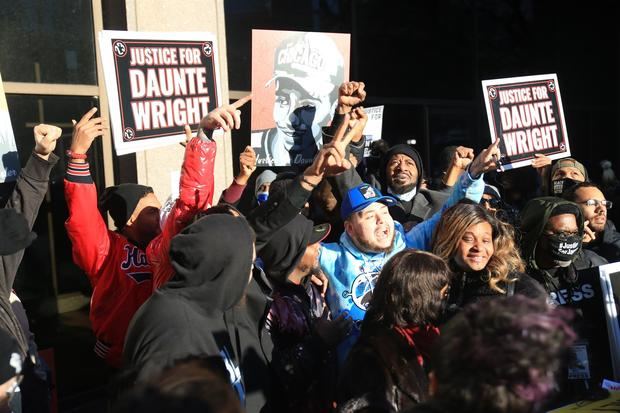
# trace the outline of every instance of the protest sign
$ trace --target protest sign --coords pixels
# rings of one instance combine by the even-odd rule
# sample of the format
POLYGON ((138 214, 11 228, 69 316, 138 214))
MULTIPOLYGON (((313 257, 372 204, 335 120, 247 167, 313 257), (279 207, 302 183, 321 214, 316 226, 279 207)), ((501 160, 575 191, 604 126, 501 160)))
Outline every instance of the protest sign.
POLYGON ((364 109, 368 117, 367 123, 363 131, 363 135, 365 142, 365 146, 364 157, 370 156, 370 145, 375 141, 381 139, 382 135, 382 130, 383 116, 384 106, 377 106, 373 107, 369 107, 364 109))
POLYGON ((296 32, 291 31, 252 30, 252 87, 251 144, 257 155, 257 165, 262 166, 306 166, 311 163, 317 151, 322 145, 321 127, 330 125, 337 102, 339 85, 348 79, 350 47, 350 34, 296 32))
POLYGON ((185 141, 184 125, 188 124, 193 129, 197 128, 202 117, 221 104, 221 92, 219 81, 218 56, 215 35, 210 33, 149 33, 114 31, 101 31, 99 38, 107 92, 109 100, 112 129, 116 152, 120 155, 185 141))
POLYGON ((0 183, 11 182, 16 180, 20 170, 19 159, 8 109, 8 106, 2 82, 2 79, 0 75, 0 183))
POLYGON ((613 263, 599 267, 601 283, 605 308, 605 312, 611 357, 611 361, 615 380, 620 381, 620 320, 618 316, 620 305, 620 263, 613 263))
MULTIPOLYGON (((601 285, 600 267, 596 267, 577 271, 577 281, 569 287, 556 289, 548 294, 555 305, 570 307, 574 310, 576 315, 572 326, 580 337, 571 350, 571 361, 567 367, 566 377, 570 380, 577 381, 587 381, 590 388, 594 388, 600 384, 603 379, 613 377, 612 360, 612 353, 607 328, 605 305, 605 295, 601 285)), ((563 392, 574 391, 570 389, 563 389, 563 392)))
POLYGON ((490 80, 483 81, 482 85, 492 142, 497 138, 501 139, 500 145, 502 169, 506 170, 530 165, 536 154, 544 154, 552 160, 570 156, 570 147, 566 129, 558 80, 555 74, 540 75, 490 80))

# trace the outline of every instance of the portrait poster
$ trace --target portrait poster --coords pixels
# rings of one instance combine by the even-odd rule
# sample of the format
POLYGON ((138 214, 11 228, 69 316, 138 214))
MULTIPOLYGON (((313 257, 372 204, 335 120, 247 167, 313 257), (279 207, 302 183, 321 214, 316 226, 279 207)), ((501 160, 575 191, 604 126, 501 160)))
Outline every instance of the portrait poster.
POLYGON ((311 163, 322 142, 321 128, 330 125, 337 103, 339 85, 349 79, 350 34, 260 30, 252 30, 252 84, 251 145, 257 154, 257 166, 306 166, 311 163))
POLYGON ((500 137, 501 169, 506 170, 530 165, 536 154, 543 154, 553 160, 570 156, 570 147, 564 117, 559 84, 556 74, 541 75, 509 78, 482 81, 483 92, 492 142, 500 137))
POLYGON ((106 87, 109 99, 112 133, 117 154, 121 155, 181 142, 185 140, 184 128, 186 124, 196 131, 202 117, 222 104, 216 37, 213 33, 169 33, 101 31, 99 37, 106 87))
POLYGON ((0 77, 0 183, 6 183, 15 181, 20 171, 20 164, 15 140, 9 113, 7 101, 2 82, 1 74, 0 77))

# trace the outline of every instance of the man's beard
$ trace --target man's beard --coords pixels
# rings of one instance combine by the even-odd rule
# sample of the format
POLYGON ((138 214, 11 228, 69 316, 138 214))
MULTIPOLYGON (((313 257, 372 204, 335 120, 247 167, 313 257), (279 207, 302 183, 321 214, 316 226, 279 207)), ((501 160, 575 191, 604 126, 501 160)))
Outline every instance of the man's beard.
POLYGON ((407 193, 411 191, 416 187, 416 183, 406 184, 397 184, 396 182, 392 181, 390 188, 394 194, 400 195, 401 194, 407 193))
POLYGON ((376 253, 389 253, 393 250, 395 242, 395 232, 393 232, 391 241, 389 247, 377 249, 376 247, 372 247, 367 241, 363 240, 355 240, 356 245, 357 244, 359 249, 365 252, 376 253))
POLYGON ((601 224, 597 224, 591 221, 590 220, 589 226, 592 230, 592 231, 596 233, 597 237, 603 232, 605 228, 606 220, 601 224))

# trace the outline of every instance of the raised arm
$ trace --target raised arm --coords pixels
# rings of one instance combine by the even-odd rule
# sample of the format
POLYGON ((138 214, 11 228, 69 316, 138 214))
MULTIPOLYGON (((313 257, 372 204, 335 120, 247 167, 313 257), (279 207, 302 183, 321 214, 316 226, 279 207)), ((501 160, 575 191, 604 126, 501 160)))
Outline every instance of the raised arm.
MULTIPOLYGON (((55 148, 57 139, 61 136, 61 129, 54 126, 41 124, 34 128, 35 148, 25 166, 21 171, 12 194, 7 203, 6 208, 13 208, 25 217, 31 230, 48 187, 50 171, 59 159, 52 152, 55 148)), ((23 257, 24 250, 2 258, 3 272, 5 279, 0 282, 0 294, 8 299, 20 263, 23 257)))
POLYGON ((323 177, 339 173, 351 167, 350 162, 344 158, 343 150, 331 143, 324 146, 317 154, 313 162, 303 173, 288 184, 285 190, 285 196, 278 199, 271 197, 266 202, 255 209, 248 215, 248 219, 256 234, 256 242, 257 254, 273 233, 293 219, 304 207, 313 189, 319 185, 323 177))
POLYGON ((98 210, 97 191, 91 176, 86 154, 95 138, 102 135, 107 126, 107 121, 102 117, 93 118, 98 108, 93 108, 77 122, 73 119, 74 127, 64 185, 65 197, 68 205, 69 215, 65 225, 69 237, 72 243, 73 261, 86 272, 93 286, 97 283, 99 270, 108 255, 110 246, 110 235, 105 222, 98 210))
POLYGON ((162 232, 149 243, 146 251, 153 275, 153 288, 156 289, 165 283, 173 273, 168 254, 171 239, 187 226, 198 213, 211 207, 213 203, 214 181, 214 169, 217 145, 211 138, 213 131, 220 128, 226 130, 239 129, 241 123, 239 107, 251 99, 250 95, 232 104, 216 108, 201 120, 201 127, 197 136, 193 137, 189 126, 185 127, 187 142, 181 173, 179 198, 175 203, 162 225, 162 232))
POLYGON ((247 185, 247 183, 252 174, 256 169, 256 154, 250 145, 246 147, 239 157, 240 171, 231 184, 221 195, 220 202, 224 202, 232 205, 236 205, 241 197, 247 185))
POLYGON ((461 146, 458 146, 452 156, 451 164, 442 180, 442 184, 447 188, 453 187, 460 177, 467 169, 474 158, 474 153, 473 149, 461 146))
POLYGON ((406 242, 408 247, 424 250, 430 250, 433 232, 444 211, 457 203, 462 199, 466 198, 474 202, 478 203, 483 195, 484 189, 484 182, 483 177, 484 173, 498 168, 499 150, 499 139, 492 144, 478 155, 471 163, 467 172, 462 174, 454 187, 449 197, 443 205, 441 209, 428 219, 413 227, 406 235, 406 242))

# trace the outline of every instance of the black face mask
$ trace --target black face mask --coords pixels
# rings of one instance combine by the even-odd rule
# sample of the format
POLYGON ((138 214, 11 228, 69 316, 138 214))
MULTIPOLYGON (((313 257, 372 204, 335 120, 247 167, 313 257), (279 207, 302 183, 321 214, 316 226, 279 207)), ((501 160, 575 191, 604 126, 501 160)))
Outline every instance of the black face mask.
POLYGON ((576 234, 568 236, 556 234, 552 235, 545 235, 548 241, 547 251, 553 260, 561 266, 566 266, 570 264, 581 248, 582 240, 582 236, 576 234))
POLYGON ((560 196, 567 189, 581 182, 577 181, 576 181, 570 178, 563 178, 561 179, 553 180, 552 183, 552 191, 553 195, 560 196))

